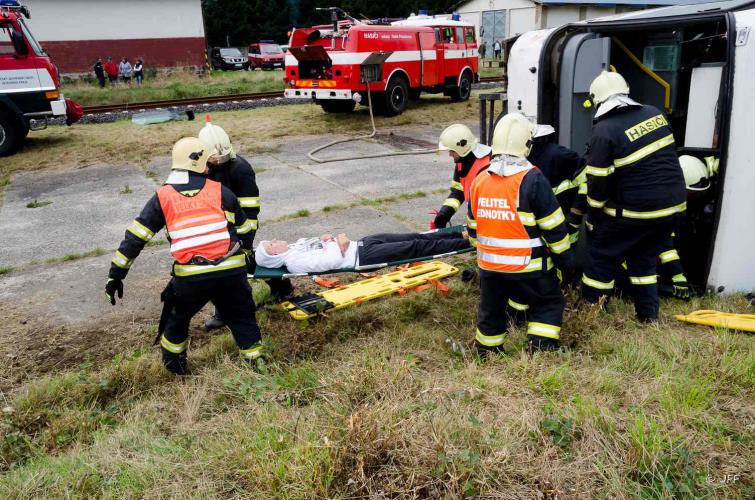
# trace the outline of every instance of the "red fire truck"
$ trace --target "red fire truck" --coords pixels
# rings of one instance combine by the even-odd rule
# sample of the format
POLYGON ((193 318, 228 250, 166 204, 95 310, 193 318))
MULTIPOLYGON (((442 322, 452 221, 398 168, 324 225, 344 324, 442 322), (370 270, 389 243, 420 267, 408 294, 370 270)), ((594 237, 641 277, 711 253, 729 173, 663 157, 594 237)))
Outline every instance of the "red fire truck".
POLYGON ((29 10, 14 0, 0 0, 0 156, 12 154, 22 145, 30 129, 34 130, 45 128, 49 117, 66 116, 67 112, 66 101, 60 91, 60 82, 57 68, 46 54, 39 43, 34 39, 24 20, 30 17, 29 10))
POLYGON ((344 14, 340 9, 331 9, 333 25, 294 29, 290 37, 289 52, 286 56, 285 77, 286 85, 285 98, 312 99, 327 112, 351 112, 359 101, 366 104, 366 91, 369 84, 374 111, 390 116, 403 113, 409 99, 418 99, 421 92, 442 93, 457 101, 469 99, 472 83, 479 80, 477 42, 473 25, 456 20, 424 15, 412 16, 405 20, 382 23, 357 20, 347 16, 347 20, 339 20, 336 12, 344 14))

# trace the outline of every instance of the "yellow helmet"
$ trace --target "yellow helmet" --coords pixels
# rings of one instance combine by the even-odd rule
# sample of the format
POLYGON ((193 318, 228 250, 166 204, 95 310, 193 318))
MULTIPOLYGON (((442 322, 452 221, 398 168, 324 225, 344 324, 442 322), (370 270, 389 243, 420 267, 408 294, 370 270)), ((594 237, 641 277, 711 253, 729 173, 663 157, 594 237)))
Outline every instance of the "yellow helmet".
POLYGON ((629 94, 629 87, 623 76, 616 72, 603 71, 592 81, 589 91, 591 100, 596 106, 604 102, 613 95, 624 94, 629 94))
POLYGON ((521 114, 517 113, 509 113, 500 119, 494 130, 492 140, 492 151, 493 155, 500 155, 502 154, 525 158, 529 155, 532 145, 532 140, 534 129, 534 125, 525 117, 521 114))
POLYGON ((223 128, 212 124, 209 115, 206 116, 206 124, 199 133, 198 137, 209 149, 209 163, 219 165, 227 162, 231 159, 235 159, 236 155, 228 135, 223 128))
POLYGON ((172 170, 183 170, 204 173, 207 167, 208 153, 208 147, 198 139, 193 137, 184 137, 175 143, 172 152, 172 170))
POLYGON ((687 189, 693 191, 702 191, 710 188, 710 182, 702 186, 696 186, 704 180, 708 180, 712 176, 718 171, 718 159, 711 157, 705 158, 705 162, 691 155, 683 155, 679 157, 679 162, 682 169, 687 189))
POLYGON ((445 129, 440 135, 438 148, 441 152, 450 150, 456 152, 459 156, 464 157, 468 155, 474 148, 477 144, 478 140, 467 126, 460 124, 453 124, 445 129))

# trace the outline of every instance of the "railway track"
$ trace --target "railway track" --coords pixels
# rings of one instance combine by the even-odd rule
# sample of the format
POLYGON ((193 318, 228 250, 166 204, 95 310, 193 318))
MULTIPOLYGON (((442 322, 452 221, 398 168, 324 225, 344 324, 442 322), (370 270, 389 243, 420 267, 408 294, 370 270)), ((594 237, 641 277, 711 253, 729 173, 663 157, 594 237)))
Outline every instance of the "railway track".
MULTIPOLYGON (((85 115, 90 115, 106 113, 131 112, 146 110, 150 109, 180 107, 187 106, 198 106, 206 104, 249 101, 282 98, 282 90, 266 92, 222 95, 216 96, 195 97, 193 98, 166 100, 95 106, 89 106, 84 108, 85 115)), ((480 83, 492 83, 504 80, 499 77, 485 77, 480 79, 480 83)))

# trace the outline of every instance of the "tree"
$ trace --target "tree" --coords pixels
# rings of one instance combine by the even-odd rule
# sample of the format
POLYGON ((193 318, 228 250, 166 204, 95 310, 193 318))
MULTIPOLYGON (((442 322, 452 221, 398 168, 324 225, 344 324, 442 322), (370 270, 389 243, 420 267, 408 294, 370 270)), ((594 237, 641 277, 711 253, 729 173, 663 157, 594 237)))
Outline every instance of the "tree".
POLYGON ((349 0, 338 2, 334 0, 286 0, 282 1, 262 0, 202 0, 207 40, 212 46, 225 46, 227 37, 231 46, 246 46, 250 43, 262 39, 269 39, 284 43, 291 28, 329 23, 329 12, 317 11, 316 7, 326 7, 337 5, 356 17, 379 18, 403 18, 412 13, 417 13, 420 8, 427 9, 432 13, 444 13, 451 4, 448 0, 349 0))

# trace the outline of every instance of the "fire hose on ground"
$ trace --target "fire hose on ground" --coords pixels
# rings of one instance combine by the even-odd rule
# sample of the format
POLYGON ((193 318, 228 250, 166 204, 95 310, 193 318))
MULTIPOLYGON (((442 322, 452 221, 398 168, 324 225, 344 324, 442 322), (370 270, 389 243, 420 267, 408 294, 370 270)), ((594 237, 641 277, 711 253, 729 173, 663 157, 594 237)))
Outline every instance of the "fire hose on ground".
POLYGON ((438 149, 423 149, 370 154, 330 158, 318 158, 315 154, 326 149, 338 144, 361 140, 371 139, 375 137, 377 132, 374 116, 370 89, 368 83, 367 88, 367 92, 369 111, 372 128, 372 133, 349 138, 336 140, 311 150, 307 155, 309 159, 319 164, 332 162, 387 157, 393 156, 414 155, 436 153, 438 149))

